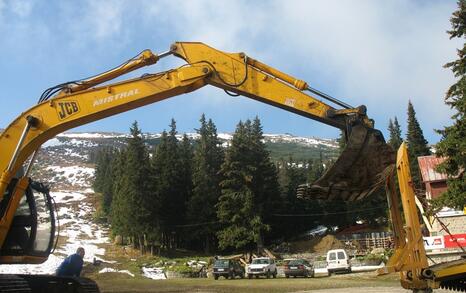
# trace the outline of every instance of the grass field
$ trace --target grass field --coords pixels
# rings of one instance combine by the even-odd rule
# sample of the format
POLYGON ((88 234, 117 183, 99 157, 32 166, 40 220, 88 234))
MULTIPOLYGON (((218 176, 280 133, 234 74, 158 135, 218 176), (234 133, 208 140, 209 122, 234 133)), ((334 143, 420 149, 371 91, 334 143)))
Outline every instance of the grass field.
MULTIPOLYGON (((396 275, 385 277, 375 277, 373 273, 362 273, 327 277, 287 279, 286 278, 268 279, 244 279, 226 280, 222 278, 216 281, 212 278, 204 279, 186 279, 154 280, 135 278, 129 278, 121 274, 111 273, 104 276, 96 280, 102 292, 118 292, 120 293, 151 292, 230 292, 234 293, 238 292, 299 292, 322 289, 327 289, 332 293, 332 289, 341 288, 376 287, 384 288, 384 292, 390 292, 400 288, 396 275)), ((361 288, 362 289, 355 292, 365 291, 361 288)))

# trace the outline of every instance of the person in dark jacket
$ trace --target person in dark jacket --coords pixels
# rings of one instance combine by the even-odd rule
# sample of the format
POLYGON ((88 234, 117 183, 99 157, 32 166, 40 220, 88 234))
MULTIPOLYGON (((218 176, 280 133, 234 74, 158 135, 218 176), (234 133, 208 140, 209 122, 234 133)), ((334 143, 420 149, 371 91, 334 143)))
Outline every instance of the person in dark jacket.
POLYGON ((76 253, 71 255, 66 258, 65 259, 56 270, 56 275, 59 276, 72 276, 79 277, 82 269, 83 263, 83 258, 85 254, 85 252, 84 248, 80 247, 79 247, 76 252, 76 253))

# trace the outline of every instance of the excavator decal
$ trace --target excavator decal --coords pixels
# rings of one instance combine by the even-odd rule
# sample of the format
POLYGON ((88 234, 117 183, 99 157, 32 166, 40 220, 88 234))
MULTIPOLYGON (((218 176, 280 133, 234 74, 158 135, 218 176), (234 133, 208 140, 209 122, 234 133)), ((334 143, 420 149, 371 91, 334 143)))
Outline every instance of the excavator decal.
POLYGON ((94 107, 99 106, 103 104, 108 103, 121 99, 133 96, 139 94, 139 89, 136 88, 131 90, 120 93, 95 100, 93 104, 94 107))
POLYGON ((79 105, 77 101, 62 101, 57 103, 58 105, 57 110, 60 120, 63 120, 74 114, 79 112, 79 105))
POLYGON ((286 98, 285 101, 285 105, 292 107, 296 106, 295 105, 295 99, 291 98, 286 98))

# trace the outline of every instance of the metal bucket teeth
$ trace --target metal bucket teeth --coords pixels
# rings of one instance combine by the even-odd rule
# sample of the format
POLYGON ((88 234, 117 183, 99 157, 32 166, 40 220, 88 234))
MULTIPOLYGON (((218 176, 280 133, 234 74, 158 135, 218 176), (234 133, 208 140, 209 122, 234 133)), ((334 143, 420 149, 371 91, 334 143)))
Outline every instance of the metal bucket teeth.
POLYGON ((443 281, 440 283, 440 287, 443 289, 445 289, 458 292, 466 292, 466 280, 464 277, 461 279, 447 281, 443 281))
POLYGON ((350 137, 345 148, 333 166, 328 169, 321 178, 311 184, 305 184, 298 187, 298 197, 312 199, 355 201, 367 197, 385 183, 385 179, 392 172, 395 162, 395 153, 391 147, 385 143, 382 133, 378 130, 369 128, 363 125, 354 125, 352 129, 350 137))

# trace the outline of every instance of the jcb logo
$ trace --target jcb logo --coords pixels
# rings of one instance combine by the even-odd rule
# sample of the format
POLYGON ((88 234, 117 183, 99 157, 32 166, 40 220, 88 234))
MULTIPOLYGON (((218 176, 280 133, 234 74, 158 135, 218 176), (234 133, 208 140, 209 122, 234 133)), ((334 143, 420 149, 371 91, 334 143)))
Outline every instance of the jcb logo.
POLYGON ((78 112, 79 112, 79 107, 77 102, 73 101, 64 101, 62 102, 58 102, 57 112, 60 119, 61 120, 62 120, 78 112))

